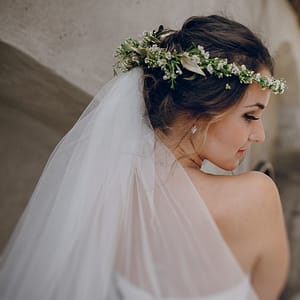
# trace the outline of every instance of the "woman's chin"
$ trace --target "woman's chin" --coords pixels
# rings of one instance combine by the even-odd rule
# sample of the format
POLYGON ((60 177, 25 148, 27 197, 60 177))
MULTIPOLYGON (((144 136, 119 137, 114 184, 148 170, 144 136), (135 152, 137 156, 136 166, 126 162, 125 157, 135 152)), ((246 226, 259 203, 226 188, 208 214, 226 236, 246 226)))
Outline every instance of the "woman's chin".
POLYGON ((239 165, 240 161, 238 159, 237 161, 231 162, 224 162, 210 161, 212 164, 221 169, 225 171, 234 171, 239 165))
POLYGON ((245 157, 244 156, 242 157, 229 162, 225 162, 221 163, 219 167, 227 171, 233 171, 237 168, 238 168, 240 164, 241 164, 245 157))
POLYGON ((226 171, 234 171, 237 167, 239 165, 235 165, 233 166, 227 166, 221 167, 220 165, 220 168, 226 171))

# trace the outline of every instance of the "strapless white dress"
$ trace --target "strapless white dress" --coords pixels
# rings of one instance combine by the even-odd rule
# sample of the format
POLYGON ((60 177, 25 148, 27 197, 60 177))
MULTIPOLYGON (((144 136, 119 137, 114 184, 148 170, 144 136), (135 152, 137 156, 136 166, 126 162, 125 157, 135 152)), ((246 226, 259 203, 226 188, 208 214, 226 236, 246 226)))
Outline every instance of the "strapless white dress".
POLYGON ((242 281, 237 285, 229 289, 227 289, 221 292, 203 296, 180 298, 166 297, 168 298, 158 298, 152 295, 148 292, 134 285, 120 275, 116 275, 114 279, 109 293, 108 300, 155 300, 159 299, 168 300, 228 300, 253 299, 257 299, 255 295, 253 295, 253 289, 250 280, 250 276, 245 275, 242 281))

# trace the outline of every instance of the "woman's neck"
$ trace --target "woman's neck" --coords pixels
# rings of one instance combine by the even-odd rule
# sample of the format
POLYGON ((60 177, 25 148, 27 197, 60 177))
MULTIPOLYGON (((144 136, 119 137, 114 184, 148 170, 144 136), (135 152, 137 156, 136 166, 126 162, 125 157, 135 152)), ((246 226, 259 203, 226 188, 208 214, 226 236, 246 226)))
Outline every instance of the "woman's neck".
POLYGON ((171 134, 167 135, 163 133, 163 132, 159 130, 155 130, 156 135, 173 154, 180 164, 185 168, 191 168, 200 169, 202 165, 203 159, 200 154, 196 152, 194 146, 192 142, 189 138, 175 138, 171 136, 171 134))

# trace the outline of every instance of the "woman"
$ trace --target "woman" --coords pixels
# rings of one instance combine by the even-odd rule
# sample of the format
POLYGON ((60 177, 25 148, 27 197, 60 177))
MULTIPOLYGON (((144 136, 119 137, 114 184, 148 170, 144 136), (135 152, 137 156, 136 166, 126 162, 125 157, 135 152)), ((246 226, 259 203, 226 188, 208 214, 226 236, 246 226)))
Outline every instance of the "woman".
POLYGON ((227 170, 234 170, 252 143, 264 141, 264 132, 261 118, 263 110, 267 107, 271 91, 282 94, 286 83, 272 78, 272 61, 268 51, 257 37, 243 25, 219 16, 188 18, 180 31, 162 30, 145 34, 142 41, 127 39, 118 50, 116 67, 128 72, 120 76, 101 90, 75 125, 54 150, 28 205, 3 255, 0 276, 0 297, 5 300, 24 300, 159 299, 203 299, 207 300, 228 299, 277 299, 282 289, 287 274, 288 256, 287 243, 279 197, 274 183, 263 174, 252 172, 234 176, 214 176, 200 171, 202 161, 206 159, 227 170))

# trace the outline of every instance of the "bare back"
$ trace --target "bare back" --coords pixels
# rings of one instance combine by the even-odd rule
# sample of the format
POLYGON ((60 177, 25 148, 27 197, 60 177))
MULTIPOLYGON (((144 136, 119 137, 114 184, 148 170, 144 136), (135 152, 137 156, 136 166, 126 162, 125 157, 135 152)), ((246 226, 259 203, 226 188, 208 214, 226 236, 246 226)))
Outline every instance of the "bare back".
POLYGON ((251 172, 240 175, 230 176, 221 176, 206 174, 199 171, 193 168, 186 168, 186 170, 196 188, 206 204, 222 235, 239 263, 243 271, 247 274, 251 274, 253 286, 257 292, 261 300, 268 300, 277 299, 284 285, 287 275, 289 256, 288 246, 280 201, 276 186, 270 178, 261 173, 255 172, 251 172))

